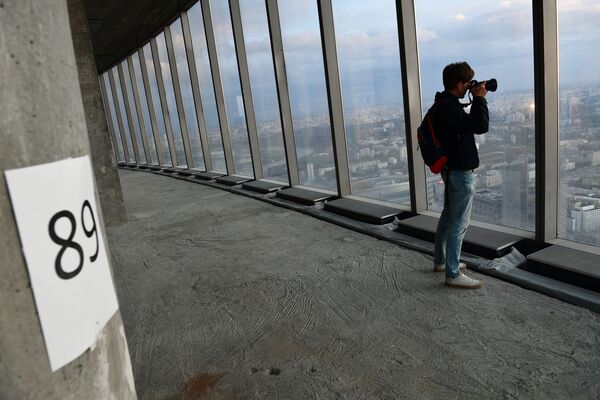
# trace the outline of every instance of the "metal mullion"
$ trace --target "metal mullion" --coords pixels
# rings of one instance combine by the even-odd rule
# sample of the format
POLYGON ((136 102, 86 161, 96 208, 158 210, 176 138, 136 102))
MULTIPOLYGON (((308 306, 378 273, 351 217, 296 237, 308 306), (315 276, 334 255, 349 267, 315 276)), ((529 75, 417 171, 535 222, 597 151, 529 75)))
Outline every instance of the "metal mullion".
POLYGON ((267 0, 266 3, 269 29, 274 67, 278 97, 279 112, 282 125, 284 145, 288 170, 288 177, 290 186, 296 186, 300 185, 299 173, 295 139, 293 127, 290 98, 287 80, 280 22, 277 0, 267 0))
POLYGON ((129 102, 129 97, 127 91, 123 69, 122 62, 118 63, 118 71, 121 89, 123 96, 124 105, 127 121, 129 128, 129 133, 132 143, 136 163, 140 163, 140 156, 135 129, 137 128, 134 125, 130 107, 129 102))
POLYGON ((141 132, 142 143, 146 157, 146 164, 150 164, 151 155, 148 142, 146 133, 146 129, 141 106, 141 102, 138 90, 136 76, 133 64, 133 58, 136 53, 134 55, 130 55, 127 59, 128 59, 128 66, 132 87, 136 111, 138 115, 138 119, 141 132))
POLYGON ((557 238, 558 224, 559 152, 559 73, 558 50, 558 14, 556 1, 533 1, 534 49, 535 110, 536 204, 536 240, 543 242, 557 238))
POLYGON ((181 20, 184 39, 190 79, 194 100, 196 114, 199 130, 202 149, 203 151, 205 167, 206 171, 213 171, 212 156, 210 150, 210 143, 204 115, 198 77, 197 68, 195 61, 191 31, 187 12, 181 13, 181 20))
POLYGON ((178 71, 177 68, 170 26, 166 26, 164 29, 165 39, 167 50, 170 69, 174 91, 175 98, 178 115, 186 160, 187 168, 190 169, 195 168, 191 147, 188 129, 185 114, 178 71))
POLYGON ((171 162, 172 166, 176 166, 178 161, 173 138, 173 134, 170 119, 164 84, 156 40, 155 38, 151 38, 151 49, 153 57, 153 61, 159 92, 160 101, 162 109, 163 115, 169 147, 169 151, 171 156, 171 162))
MULTIPOLYGON (((101 75, 99 75, 100 84, 101 92, 103 100, 105 113, 108 127, 115 156, 115 160, 119 161, 119 156, 118 147, 116 142, 117 138, 114 129, 114 125, 115 121, 113 121, 112 115, 110 111, 110 106, 108 98, 108 94, 105 87, 106 79, 101 75)), ((106 76, 110 75, 109 72, 106 72, 106 76)))
POLYGON ((255 179, 263 179, 263 174, 262 164, 255 113, 253 102, 247 58, 239 0, 229 0, 229 5, 238 67, 238 70, 241 86, 247 130, 255 179))
POLYGON ((108 70, 110 84, 113 97, 113 101, 117 118, 117 123, 124 153, 125 161, 129 163, 131 160, 127 143, 124 131, 124 127, 120 110, 119 103, 116 90, 116 86, 113 75, 112 70, 108 70))
POLYGON ((329 108, 335 162, 337 179, 338 193, 339 196, 345 196, 350 194, 351 190, 346 141, 342 97, 336 45, 332 5, 331 0, 319 0, 318 4, 322 43, 329 108))
POLYGON ((138 55, 140 59, 140 63, 145 92, 148 105, 154 141, 159 165, 165 165, 162 146, 158 124, 151 91, 146 62, 145 54, 142 46, 138 51, 138 55))
POLYGON ((225 160, 228 175, 235 174, 235 168, 233 159, 233 155, 230 136, 222 82, 220 74, 220 70, 216 46, 216 42, 212 22, 212 18, 209 0, 201 0, 201 5, 210 63, 212 77, 221 132, 225 160))
POLYGON ((411 210, 416 213, 428 210, 426 171, 424 161, 418 154, 418 142, 413 134, 421 123, 422 117, 422 103, 418 55, 418 48, 415 10, 413 1, 406 1, 396 0, 396 8, 400 50, 400 61, 402 78, 404 113, 407 147, 407 153, 409 173, 409 181, 411 204, 411 210))

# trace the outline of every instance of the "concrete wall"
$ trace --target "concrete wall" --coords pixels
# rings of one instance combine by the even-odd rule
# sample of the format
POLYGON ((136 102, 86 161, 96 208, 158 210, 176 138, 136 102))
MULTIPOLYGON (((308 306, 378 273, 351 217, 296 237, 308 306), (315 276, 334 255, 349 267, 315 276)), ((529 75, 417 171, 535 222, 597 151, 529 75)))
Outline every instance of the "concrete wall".
POLYGON ((121 223, 126 221, 126 215, 120 183, 117 171, 115 158, 112 148, 112 139, 109 131, 97 73, 88 23, 85 12, 83 0, 67 0, 73 42, 80 86, 89 138, 92 162, 104 217, 104 221, 107 226, 121 223))
POLYGON ((119 311, 108 323, 94 349, 86 352, 76 360, 55 373, 51 373, 44 342, 9 200, 3 172, 9 169, 89 154, 90 150, 69 25, 69 18, 66 1, 12 0, 0 0, 0 264, 0 395, 1 400, 40 399, 110 399, 127 400, 136 398, 127 346, 119 311))

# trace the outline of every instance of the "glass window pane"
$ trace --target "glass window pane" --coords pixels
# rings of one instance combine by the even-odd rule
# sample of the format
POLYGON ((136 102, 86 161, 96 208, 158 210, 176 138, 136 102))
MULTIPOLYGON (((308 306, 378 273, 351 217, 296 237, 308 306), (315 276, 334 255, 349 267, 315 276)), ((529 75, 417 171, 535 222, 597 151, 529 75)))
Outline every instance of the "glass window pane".
POLYGON ((161 67, 161 71, 165 88, 166 97, 169 117, 173 133, 173 139, 175 147, 176 159, 176 166, 187 168, 187 165, 183 143, 182 135, 175 98, 174 88, 172 80, 170 67, 164 32, 163 32, 156 37, 159 59, 161 67))
POLYGON ((257 126, 260 150, 264 178, 275 180, 287 183, 288 179, 287 168, 279 110, 278 99, 270 40, 265 0, 240 0, 240 6, 251 86, 257 126))
MULTIPOLYGON (((480 167, 475 170, 476 179, 472 213, 473 219, 511 227, 529 230, 534 230, 535 196, 534 99, 532 2, 528 0, 485 2, 473 0, 448 1, 436 0, 418 0, 416 4, 417 30, 424 112, 433 104, 435 92, 443 90, 442 71, 446 64, 459 61, 467 61, 473 69, 477 80, 498 78, 498 91, 487 95, 490 117, 490 128, 488 133, 476 136, 476 143, 479 149, 480 167)), ((428 172, 428 197, 430 210, 440 211, 443 204, 443 183, 438 175, 433 175, 428 172)))
POLYGON ((130 133, 129 125, 127 119, 126 112, 122 90, 119 78, 118 68, 116 66, 112 68, 111 72, 113 75, 117 97, 117 105, 119 109, 121 116, 126 145, 129 157, 130 160, 135 161, 135 157, 131 138, 130 133))
POLYGON ((170 26, 173 43, 176 64, 182 96, 185 118, 188 131, 195 169, 204 169, 204 161, 197 118, 196 114, 194 98, 190 79, 181 20, 178 19, 170 26))
POLYGON ((246 121, 235 49, 229 6, 228 1, 210 0, 216 44, 222 81, 230 133, 231 142, 236 174, 244 176, 254 177, 249 144, 246 121))
POLYGON ((131 78, 130 76, 128 62, 126 58, 122 63, 125 85, 130 113, 132 119, 133 127, 138 149, 139 158, 138 163, 146 163, 146 159, 141 134, 141 129, 137 113, 131 78))
POLYGON ((157 119, 161 147, 164 161, 166 165, 172 165, 168 142, 164 117, 161 105, 156 72, 154 66, 150 42, 142 48, 143 49, 148 76, 148 80, 150 85, 150 92, 151 104, 157 119))
POLYGON ((213 166, 213 170, 219 172, 226 172, 226 166, 224 156, 220 126, 209 59, 201 7, 199 1, 188 11, 194 56, 196 64, 202 104, 209 141, 210 150, 213 166))
POLYGON ((583 0, 578 2, 559 0, 558 5, 559 20, 560 82, 560 152, 558 226, 558 237, 592 245, 600 246, 600 59, 598 51, 600 44, 600 0, 583 0))
POLYGON ((352 194, 401 204, 410 205, 410 195, 400 62, 395 0, 377 0, 368 2, 357 0, 333 0, 333 6, 336 38, 344 111, 345 127, 352 194))
POLYGON ((142 116, 146 132, 142 133, 146 136, 150 152, 147 156, 150 164, 158 164, 158 159, 154 140, 152 127, 146 94, 145 86, 143 80, 139 54, 136 52, 132 57, 136 83, 139 96, 141 102, 140 107, 142 112, 142 116))
POLYGON ((337 182, 333 152, 322 48, 317 3, 313 0, 278 1, 285 60, 292 112, 294 130, 301 184, 329 190, 337 191, 337 182))
POLYGON ((118 161, 125 161, 125 157, 123 147, 121 141, 120 131, 118 125, 115 106, 112 94, 109 78, 109 72, 105 72, 102 76, 102 83, 104 87, 106 95, 106 102, 107 112, 110 113, 111 118, 107 121, 112 125, 114 135, 112 139, 116 144, 118 154, 115 155, 118 161))

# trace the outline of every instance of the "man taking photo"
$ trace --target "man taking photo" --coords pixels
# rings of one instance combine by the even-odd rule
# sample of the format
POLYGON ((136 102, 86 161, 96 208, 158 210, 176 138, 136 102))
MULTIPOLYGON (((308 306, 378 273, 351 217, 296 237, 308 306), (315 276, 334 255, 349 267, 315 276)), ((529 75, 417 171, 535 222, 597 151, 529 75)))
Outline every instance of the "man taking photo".
POLYGON ((444 207, 438 223, 435 240, 434 272, 446 272, 446 286, 473 289, 482 287, 482 283, 469 277, 462 272, 467 266, 459 261, 463 239, 470 221, 474 186, 473 170, 479 166, 479 159, 474 134, 485 134, 489 128, 489 116, 487 107, 485 81, 473 85, 470 83, 474 76, 474 72, 467 62, 458 62, 446 66, 443 71, 444 92, 436 92, 435 101, 436 109, 433 119, 440 143, 446 154, 448 161, 441 173, 445 186, 444 197, 444 207), (469 89, 472 93, 473 99, 469 114, 464 110, 464 106, 459 102, 466 94, 469 89))

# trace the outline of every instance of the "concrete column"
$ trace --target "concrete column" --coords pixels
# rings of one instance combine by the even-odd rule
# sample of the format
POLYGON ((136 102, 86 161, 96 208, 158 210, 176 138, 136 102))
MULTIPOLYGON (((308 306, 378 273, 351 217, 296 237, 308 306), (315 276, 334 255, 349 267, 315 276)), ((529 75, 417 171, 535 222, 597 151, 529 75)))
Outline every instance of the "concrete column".
POLYGON ((67 0, 71 30, 81 92, 90 146, 92 162, 104 217, 104 221, 107 226, 121 223, 126 221, 126 213, 123 202, 123 197, 116 166, 116 162, 111 141, 113 140, 109 132, 107 122, 92 45, 89 28, 84 6, 83 0, 67 0))
POLYGON ((120 314, 118 311, 104 329, 95 347, 55 373, 51 372, 17 231, 7 191, 4 175, 4 170, 90 154, 90 149, 69 24, 69 17, 66 1, 12 0, 0 0, 0 277, 0 395, 0 399, 62 399, 112 399, 125 400, 136 399, 129 355, 120 314))

